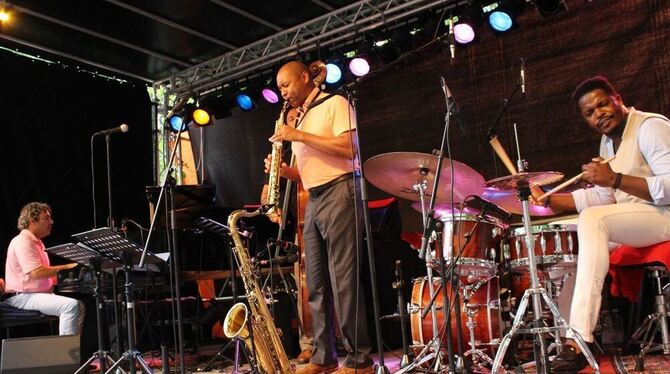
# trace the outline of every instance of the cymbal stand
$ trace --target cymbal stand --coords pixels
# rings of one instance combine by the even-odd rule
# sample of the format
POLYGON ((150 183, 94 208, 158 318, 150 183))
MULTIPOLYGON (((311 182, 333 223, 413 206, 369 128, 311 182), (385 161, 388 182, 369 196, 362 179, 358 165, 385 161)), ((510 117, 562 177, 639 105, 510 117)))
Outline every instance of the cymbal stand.
MULTIPOLYGON (((443 353, 440 346, 441 345, 440 336, 438 329, 437 314, 437 309, 435 304, 431 303, 430 309, 432 322, 433 337, 425 346, 419 354, 415 357, 413 362, 399 370, 394 374, 402 374, 408 372, 430 360, 434 360, 434 363, 431 368, 439 373, 445 370, 443 357, 443 353)), ((433 272, 432 265, 433 259, 430 249, 425 252, 425 259, 427 274, 428 288, 431 301, 435 299, 436 295, 436 291, 433 286, 433 272)), ((424 201, 426 185, 425 180, 414 185, 413 188, 419 192, 421 202, 423 218, 427 217, 424 201)), ((428 244, 432 244, 436 234, 433 232, 428 244)), ((445 325, 449 331, 449 326, 446 321, 445 325)), ((445 316, 445 321, 449 320, 445 316)), ((427 222, 426 218, 423 222, 427 222)))
MULTIPOLYGON (((544 287, 539 284, 534 248, 535 240, 532 235, 529 205, 530 187, 527 181, 519 178, 516 185, 523 209, 523 222, 525 230, 526 245, 528 249, 529 269, 531 287, 525 291, 521 301, 511 329, 503 338, 496 354, 491 372, 496 374, 501 367, 502 361, 513 336, 517 334, 534 334, 534 345, 536 369, 537 373, 549 373, 549 363, 546 343, 544 339, 544 334, 564 330, 572 336, 593 369, 599 374, 599 365, 580 334, 568 325, 555 304, 544 287), (542 318, 542 302, 543 300, 554 316, 555 326, 547 327, 542 318), (529 328, 522 328, 524 315, 530 299, 532 304, 534 320, 529 328)), ((520 151, 518 165, 522 173, 525 165, 520 158, 520 151)))

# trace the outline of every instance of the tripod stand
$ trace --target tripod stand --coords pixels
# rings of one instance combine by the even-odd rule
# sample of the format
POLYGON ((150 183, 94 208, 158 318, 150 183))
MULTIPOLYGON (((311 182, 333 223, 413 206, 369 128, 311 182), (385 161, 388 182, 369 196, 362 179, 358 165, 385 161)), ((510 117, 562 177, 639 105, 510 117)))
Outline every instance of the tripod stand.
POLYGON ((103 330, 104 332, 103 321, 103 313, 104 301, 102 291, 102 281, 101 277, 102 269, 102 259, 98 257, 91 257, 90 262, 94 272, 95 284, 94 296, 96 301, 97 330, 98 336, 98 351, 93 354, 74 374, 84 373, 88 367, 95 359, 99 359, 100 369, 101 372, 106 372, 108 365, 113 366, 114 362, 108 351, 104 349, 103 330))
MULTIPOLYGON (((228 359, 224 354, 233 344, 235 351, 233 362, 233 374, 239 373, 240 351, 240 346, 248 362, 250 357, 240 337, 236 335, 221 348, 217 351, 216 355, 202 368, 197 371, 208 371, 212 369, 214 363, 221 358, 228 359)), ((204 229, 221 236, 226 240, 229 238, 229 229, 226 225, 204 217, 200 217, 195 223, 204 229)), ((229 255, 230 277, 226 280, 226 284, 230 280, 233 306, 238 304, 238 297, 237 293, 234 255, 231 247, 229 255)), ((241 236, 245 236, 243 232, 241 236)), ((224 321, 228 318, 226 317, 224 321)))
MULTIPOLYGON (((125 276, 125 295, 127 316, 128 340, 128 350, 119 356, 121 356, 105 373, 111 374, 123 361, 129 360, 133 361, 130 366, 130 373, 135 374, 135 362, 139 364, 142 369, 145 373, 153 373, 144 361, 140 353, 135 347, 136 338, 135 323, 135 313, 133 295, 133 285, 131 279, 131 273, 133 269, 133 260, 135 255, 139 256, 142 252, 142 248, 108 228, 101 228, 73 235, 78 240, 84 245, 100 255, 113 262, 118 263, 122 263, 125 276)), ((149 252, 146 251, 149 265, 153 266, 164 261, 149 252)))
POLYGON ((133 285, 130 277, 133 266, 133 252, 130 250, 126 250, 122 253, 124 276, 125 274, 125 282, 124 289, 126 305, 128 337, 128 350, 122 354, 120 358, 104 373, 109 374, 113 373, 118 366, 124 361, 130 361, 129 372, 132 374, 136 373, 135 364, 138 364, 144 373, 152 374, 153 372, 148 365, 143 359, 141 353, 135 347, 136 341, 134 300, 133 295, 133 285))
POLYGON ((523 162, 519 158, 520 173, 508 177, 498 178, 486 183, 491 187, 511 187, 516 188, 523 207, 523 222, 525 230, 525 239, 528 250, 528 258, 531 287, 525 291, 521 301, 511 329, 502 339, 493 364, 492 373, 497 373, 513 336, 519 334, 529 333, 534 335, 534 345, 536 369, 538 373, 549 373, 549 363, 546 343, 544 339, 544 334, 564 330, 573 337, 592 368, 598 373, 599 369, 597 362, 580 334, 570 327, 551 298, 546 289, 539 284, 534 250, 535 246, 535 240, 532 236, 529 203, 530 190, 529 183, 541 179, 543 173, 525 173, 522 168, 523 162), (532 303, 534 320, 530 328, 523 328, 523 318, 530 299, 532 303), (542 302, 544 302, 551 312, 555 322, 555 326, 546 326, 542 318, 542 302))

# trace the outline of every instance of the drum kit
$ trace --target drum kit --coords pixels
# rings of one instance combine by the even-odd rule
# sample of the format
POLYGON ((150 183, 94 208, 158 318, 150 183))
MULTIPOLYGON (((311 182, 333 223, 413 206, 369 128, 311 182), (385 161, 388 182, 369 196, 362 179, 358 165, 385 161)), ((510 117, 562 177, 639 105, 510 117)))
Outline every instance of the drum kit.
MULTIPOLYGON (((460 162, 447 159, 442 165, 439 186, 436 190, 434 215, 440 224, 431 234, 426 259, 427 276, 415 279, 408 309, 413 343, 418 352, 413 362, 401 369, 399 374, 420 368, 438 371, 444 369, 443 345, 448 343, 444 332, 450 328, 452 347, 462 340, 462 359, 471 365, 496 372, 501 369, 503 358, 514 334, 525 333, 533 335, 543 348, 534 350, 539 373, 547 371, 548 356, 545 337, 553 335, 560 351, 559 330, 574 332, 560 315, 553 299, 560 290, 562 280, 575 271, 578 251, 576 226, 567 224, 530 225, 530 216, 540 217, 556 215, 558 211, 528 203, 529 185, 550 186, 564 178, 560 172, 516 172, 509 176, 486 181, 477 171, 460 162), (443 285, 454 299, 448 318, 445 312, 440 313, 443 303, 441 277, 433 277, 433 269, 439 269, 441 261, 436 261, 436 256, 444 259, 445 274, 453 274, 453 281, 443 285), (523 215, 524 226, 512 227, 495 212, 500 210, 523 215), (477 209, 469 202, 474 194, 495 206, 499 209, 477 209), (501 286, 501 274, 508 270, 512 275, 510 285, 501 286), (552 327, 541 320, 553 317, 552 327), (528 305, 533 308, 532 313, 525 313, 528 305)), ((400 198, 413 201, 412 207, 421 212, 426 223, 426 200, 431 197, 426 187, 434 182, 437 156, 413 152, 393 152, 374 156, 364 163, 366 179, 380 190, 400 198)), ((597 372, 597 364, 589 352, 586 357, 597 372)), ((577 333, 577 343, 583 342, 577 333)))

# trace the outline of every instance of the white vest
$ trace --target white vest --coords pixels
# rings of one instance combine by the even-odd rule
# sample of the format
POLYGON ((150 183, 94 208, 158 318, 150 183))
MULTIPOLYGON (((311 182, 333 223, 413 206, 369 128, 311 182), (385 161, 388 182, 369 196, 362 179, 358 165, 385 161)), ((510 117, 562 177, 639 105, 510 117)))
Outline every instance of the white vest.
MULTIPOLYGON (((613 171, 635 176, 640 177, 648 177, 654 175, 650 167, 639 148, 639 133, 641 125, 647 118, 659 118, 666 121, 670 121, 665 117, 659 114, 638 111, 630 107, 620 146, 616 152, 616 158, 609 163, 613 171)), ((648 203, 650 202, 617 189, 613 191, 617 203, 648 203)), ((600 156, 604 158, 612 157, 613 143, 611 139, 604 135, 601 137, 600 150, 600 156)))

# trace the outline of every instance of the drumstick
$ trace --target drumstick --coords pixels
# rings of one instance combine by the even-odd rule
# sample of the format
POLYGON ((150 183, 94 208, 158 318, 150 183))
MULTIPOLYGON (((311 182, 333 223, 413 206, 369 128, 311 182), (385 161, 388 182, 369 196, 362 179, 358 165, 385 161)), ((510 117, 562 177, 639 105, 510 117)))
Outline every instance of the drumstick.
POLYGON ((518 173, 514 165, 504 149, 498 140, 497 136, 493 136, 489 141, 490 144, 495 152, 512 175, 517 175, 518 173))
MULTIPOLYGON (((582 177, 585 172, 582 172, 574 177, 562 183, 555 187, 538 198, 540 201, 545 199, 549 196, 557 192, 574 183, 582 177)), ((613 160, 617 156, 613 156, 609 158, 599 162, 600 164, 604 164, 608 163, 613 160)))

